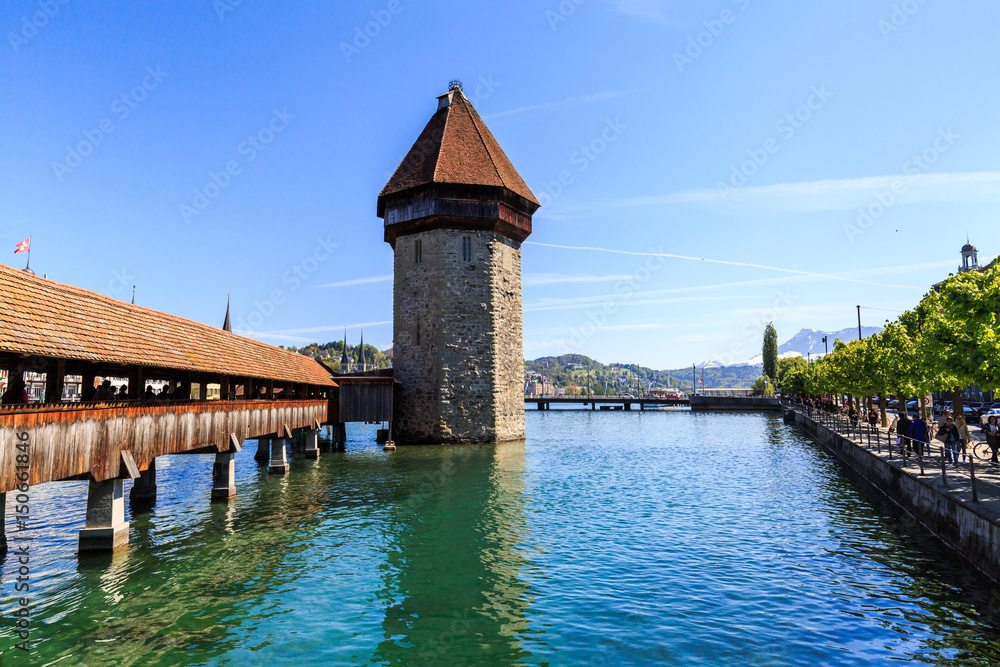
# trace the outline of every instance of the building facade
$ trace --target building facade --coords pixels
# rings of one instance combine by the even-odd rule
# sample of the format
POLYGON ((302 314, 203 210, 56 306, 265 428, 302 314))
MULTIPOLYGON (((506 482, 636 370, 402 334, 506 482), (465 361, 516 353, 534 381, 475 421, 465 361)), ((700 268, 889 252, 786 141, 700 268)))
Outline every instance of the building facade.
POLYGON ((399 443, 472 443, 516 440, 524 437, 521 244, 531 232, 531 218, 540 206, 455 81, 448 92, 439 98, 437 111, 379 196, 378 213, 385 221, 385 240, 394 248, 393 341, 393 370, 397 384, 392 437, 399 443))

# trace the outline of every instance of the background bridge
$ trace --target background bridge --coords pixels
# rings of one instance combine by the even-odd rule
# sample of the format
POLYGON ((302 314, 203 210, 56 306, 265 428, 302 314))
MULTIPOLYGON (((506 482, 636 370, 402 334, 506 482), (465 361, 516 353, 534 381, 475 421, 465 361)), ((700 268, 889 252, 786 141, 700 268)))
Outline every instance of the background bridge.
POLYGON ((631 411, 634 405, 638 410, 644 410, 648 407, 679 406, 688 406, 691 402, 686 398, 677 399, 657 398, 629 398, 615 397, 591 398, 561 397, 525 397, 525 405, 535 405, 537 410, 550 410, 552 405, 577 405, 595 410, 620 410, 631 411))

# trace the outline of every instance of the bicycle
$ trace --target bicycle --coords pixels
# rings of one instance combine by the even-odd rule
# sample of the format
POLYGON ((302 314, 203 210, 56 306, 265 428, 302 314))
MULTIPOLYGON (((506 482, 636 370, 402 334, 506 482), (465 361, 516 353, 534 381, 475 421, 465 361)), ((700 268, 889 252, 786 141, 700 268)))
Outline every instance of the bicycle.
POLYGON ((968 445, 969 450, 977 459, 991 461, 993 454, 992 449, 985 439, 980 439, 979 434, 972 435, 968 445))

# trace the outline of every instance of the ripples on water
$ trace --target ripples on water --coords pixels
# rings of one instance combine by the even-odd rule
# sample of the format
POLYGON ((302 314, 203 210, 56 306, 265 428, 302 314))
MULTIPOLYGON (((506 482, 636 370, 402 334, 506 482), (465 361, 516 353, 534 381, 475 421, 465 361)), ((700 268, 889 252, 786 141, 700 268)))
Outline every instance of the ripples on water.
POLYGON ((493 446, 403 448, 385 455, 367 428, 353 430, 346 454, 325 454, 318 463, 295 459, 289 477, 269 478, 248 445, 237 459, 237 500, 230 504, 209 504, 212 456, 184 456, 159 459, 157 505, 131 517, 130 548, 116 557, 77 559, 76 534, 84 521, 86 483, 52 483, 31 489, 37 539, 32 556, 34 651, 29 662, 11 652, 14 561, 1 562, 3 622, 1 664, 126 665, 414 664, 555 665, 702 664, 873 664, 893 659, 965 665, 1000 663, 1000 591, 876 493, 854 484, 830 458, 774 416, 652 412, 646 413, 528 412, 528 442, 493 446))

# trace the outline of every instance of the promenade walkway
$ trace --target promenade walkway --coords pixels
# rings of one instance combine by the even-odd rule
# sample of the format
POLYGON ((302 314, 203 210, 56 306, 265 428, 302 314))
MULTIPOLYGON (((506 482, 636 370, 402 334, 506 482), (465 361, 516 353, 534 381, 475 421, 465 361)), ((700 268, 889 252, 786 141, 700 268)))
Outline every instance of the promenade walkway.
POLYGON ((918 480, 931 488, 995 523, 1000 524, 1000 466, 994 466, 986 459, 973 456, 970 447, 966 463, 946 463, 943 457, 943 443, 936 440, 923 444, 923 456, 917 456, 896 444, 896 434, 880 426, 875 427, 863 422, 853 422, 844 416, 798 405, 785 401, 785 407, 805 416, 838 434, 882 460, 886 464, 918 480))

